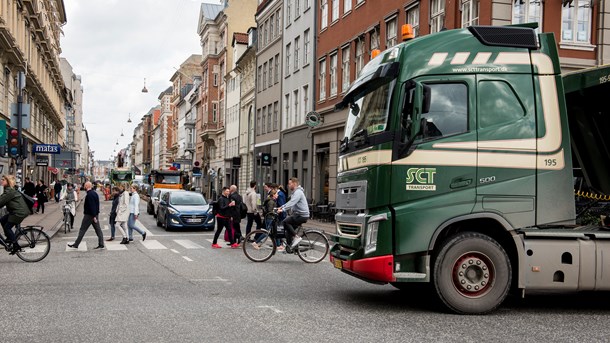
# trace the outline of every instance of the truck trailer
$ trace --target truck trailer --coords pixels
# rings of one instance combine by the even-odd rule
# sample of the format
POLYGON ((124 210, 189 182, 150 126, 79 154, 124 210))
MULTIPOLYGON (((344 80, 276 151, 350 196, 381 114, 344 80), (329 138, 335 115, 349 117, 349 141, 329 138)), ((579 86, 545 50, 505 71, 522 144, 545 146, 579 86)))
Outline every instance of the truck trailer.
POLYGON ((574 195, 574 171, 579 169, 593 193, 610 194, 609 110, 604 101, 610 92, 610 65, 562 75, 556 42, 552 33, 537 33, 534 25, 500 27, 478 26, 440 32, 408 40, 382 52, 365 66, 336 108, 348 108, 345 135, 339 147, 335 222, 337 227, 330 259, 336 269, 369 282, 392 285, 403 290, 419 289, 411 285, 427 285, 450 311, 463 314, 484 314, 496 309, 511 291, 522 296, 533 290, 572 291, 610 290, 610 230, 600 222, 586 226, 577 225, 574 195))

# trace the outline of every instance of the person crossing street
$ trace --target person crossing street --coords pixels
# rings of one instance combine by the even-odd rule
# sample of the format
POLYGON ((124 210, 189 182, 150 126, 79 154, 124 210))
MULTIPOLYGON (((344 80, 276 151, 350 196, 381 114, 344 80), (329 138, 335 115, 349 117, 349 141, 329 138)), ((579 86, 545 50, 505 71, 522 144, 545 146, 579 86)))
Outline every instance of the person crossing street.
POLYGON ((84 186, 87 193, 85 198, 84 207, 84 215, 77 239, 73 244, 68 244, 68 247, 78 249, 79 246, 85 234, 91 225, 93 225, 95 231, 98 239, 98 246, 93 249, 105 249, 102 231, 99 222, 98 216, 100 212, 99 201, 99 197, 95 190, 92 189, 92 182, 87 181, 84 186))

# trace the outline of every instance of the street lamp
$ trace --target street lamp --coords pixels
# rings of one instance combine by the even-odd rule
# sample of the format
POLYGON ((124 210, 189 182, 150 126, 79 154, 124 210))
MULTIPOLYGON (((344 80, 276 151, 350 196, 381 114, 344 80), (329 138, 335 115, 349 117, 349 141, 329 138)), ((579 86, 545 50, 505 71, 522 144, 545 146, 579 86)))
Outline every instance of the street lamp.
POLYGON ((126 122, 131 123, 132 122, 130 118, 130 112, 129 114, 128 121, 126 122))
POLYGON ((143 93, 148 93, 148 89, 146 87, 146 78, 144 78, 144 86, 142 90, 140 91, 143 93))
POLYGON ((122 129, 121 133, 121 137, 123 137, 124 136, 123 131, 122 129))

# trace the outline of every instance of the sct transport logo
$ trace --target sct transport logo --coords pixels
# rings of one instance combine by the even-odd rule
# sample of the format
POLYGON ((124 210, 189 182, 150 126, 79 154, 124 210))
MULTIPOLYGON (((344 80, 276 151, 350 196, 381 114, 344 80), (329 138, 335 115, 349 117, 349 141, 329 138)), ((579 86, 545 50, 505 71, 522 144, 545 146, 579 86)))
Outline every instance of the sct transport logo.
POLYGON ((407 170, 406 183, 406 190, 434 191, 436 190, 436 186, 434 183, 434 177, 436 173, 436 168, 411 168, 407 170))

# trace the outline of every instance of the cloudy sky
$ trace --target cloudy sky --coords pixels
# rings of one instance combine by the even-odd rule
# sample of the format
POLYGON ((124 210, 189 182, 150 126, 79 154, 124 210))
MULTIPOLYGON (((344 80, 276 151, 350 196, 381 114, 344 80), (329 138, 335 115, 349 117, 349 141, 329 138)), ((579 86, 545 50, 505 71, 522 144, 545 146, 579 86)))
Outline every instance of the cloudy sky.
POLYGON ((81 76, 84 91, 83 98, 83 120, 88 131, 91 149, 95 152, 95 160, 109 160, 114 149, 123 148, 132 140, 133 130, 147 112, 159 103, 157 96, 171 84, 169 80, 181 63, 192 54, 201 54, 199 38, 196 32, 201 2, 219 4, 216 0, 65 0, 67 23, 63 28, 64 34, 61 40, 62 57, 66 58, 72 66, 74 73, 81 76), (141 93, 145 80, 149 93, 141 93), (132 123, 126 123, 130 112, 132 123), (120 138, 121 129, 126 136, 120 138))

